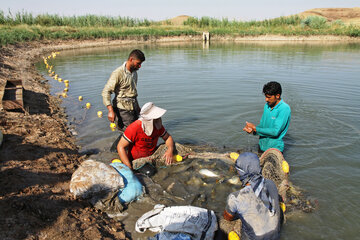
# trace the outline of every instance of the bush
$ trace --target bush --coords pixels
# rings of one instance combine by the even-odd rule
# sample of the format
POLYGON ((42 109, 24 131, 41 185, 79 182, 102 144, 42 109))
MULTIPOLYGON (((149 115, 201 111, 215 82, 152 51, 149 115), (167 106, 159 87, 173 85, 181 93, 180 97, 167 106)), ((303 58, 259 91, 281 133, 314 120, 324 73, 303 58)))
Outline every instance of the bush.
POLYGON ((342 26, 340 27, 344 26, 345 26, 345 25, 342 20, 338 19, 336 20, 331 22, 331 25, 334 26, 342 26))
POLYGON ((326 18, 319 16, 309 16, 307 17, 301 21, 301 25, 303 26, 307 26, 316 29, 324 28, 326 26, 327 20, 326 18))

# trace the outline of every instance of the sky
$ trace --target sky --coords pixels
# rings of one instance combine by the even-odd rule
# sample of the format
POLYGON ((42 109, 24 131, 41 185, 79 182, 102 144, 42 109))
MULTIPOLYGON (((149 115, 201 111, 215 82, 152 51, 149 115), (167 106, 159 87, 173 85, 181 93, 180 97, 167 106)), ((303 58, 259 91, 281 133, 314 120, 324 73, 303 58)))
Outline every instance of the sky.
POLYGON ((227 18, 230 20, 245 20, 243 21, 269 19, 282 16, 286 16, 298 13, 314 8, 333 8, 346 7, 344 8, 360 7, 360 0, 245 0, 148 0, 137 0, 133 1, 115 0, 0 0, 0 9, 6 14, 11 10, 11 13, 24 12, 31 13, 35 15, 48 13, 49 14, 57 14, 61 16, 77 16, 91 14, 109 16, 117 16, 153 20, 163 20, 172 18, 181 15, 186 15, 199 18, 206 16, 220 19, 227 18))

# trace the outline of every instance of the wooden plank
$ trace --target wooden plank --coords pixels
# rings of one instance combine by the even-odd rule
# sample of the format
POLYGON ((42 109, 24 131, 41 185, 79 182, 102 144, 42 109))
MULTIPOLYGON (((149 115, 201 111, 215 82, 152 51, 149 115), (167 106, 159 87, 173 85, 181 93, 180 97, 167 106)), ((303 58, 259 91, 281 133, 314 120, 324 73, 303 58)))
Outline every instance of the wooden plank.
POLYGON ((23 105, 23 88, 22 81, 20 80, 7 80, 2 98, 2 108, 6 110, 14 110, 19 109, 24 110, 23 105))

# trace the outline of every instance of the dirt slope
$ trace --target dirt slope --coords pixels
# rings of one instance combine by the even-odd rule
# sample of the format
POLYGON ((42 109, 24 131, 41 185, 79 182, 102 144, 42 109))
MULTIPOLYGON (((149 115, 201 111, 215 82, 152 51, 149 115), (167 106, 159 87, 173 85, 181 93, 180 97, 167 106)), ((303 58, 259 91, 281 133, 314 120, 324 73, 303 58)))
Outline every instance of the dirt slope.
POLYGON ((186 15, 182 15, 175 17, 171 19, 168 20, 170 21, 172 25, 183 25, 183 23, 190 17, 186 15))
POLYGON ((329 21, 340 20, 347 24, 355 24, 360 25, 360 7, 355 7, 353 8, 321 8, 311 9, 301 13, 297 15, 299 15, 303 17, 312 16, 321 16, 327 18, 329 21))

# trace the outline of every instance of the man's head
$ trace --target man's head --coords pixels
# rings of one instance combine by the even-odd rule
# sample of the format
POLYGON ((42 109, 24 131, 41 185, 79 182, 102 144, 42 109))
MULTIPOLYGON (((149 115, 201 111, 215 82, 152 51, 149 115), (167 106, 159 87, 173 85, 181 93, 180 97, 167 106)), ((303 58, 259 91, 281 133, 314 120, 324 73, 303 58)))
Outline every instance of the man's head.
POLYGON ((131 72, 136 71, 141 68, 141 63, 145 61, 145 57, 144 53, 140 50, 138 49, 134 49, 129 55, 127 62, 127 69, 131 72))
POLYGON ((281 86, 278 82, 272 81, 267 83, 263 86, 263 92, 265 96, 265 100, 271 108, 272 108, 278 104, 280 102, 281 98, 282 90, 281 86))
POLYGON ((150 136, 153 132, 153 128, 160 129, 162 125, 161 117, 165 114, 166 110, 158 107, 153 104, 152 102, 147 102, 149 103, 144 104, 140 112, 140 118, 142 122, 142 126, 144 131, 146 135, 150 136))
POLYGON ((260 161, 258 157, 255 153, 247 152, 245 152, 240 154, 235 163, 235 167, 239 175, 241 181, 250 176, 255 175, 261 174, 260 161))

